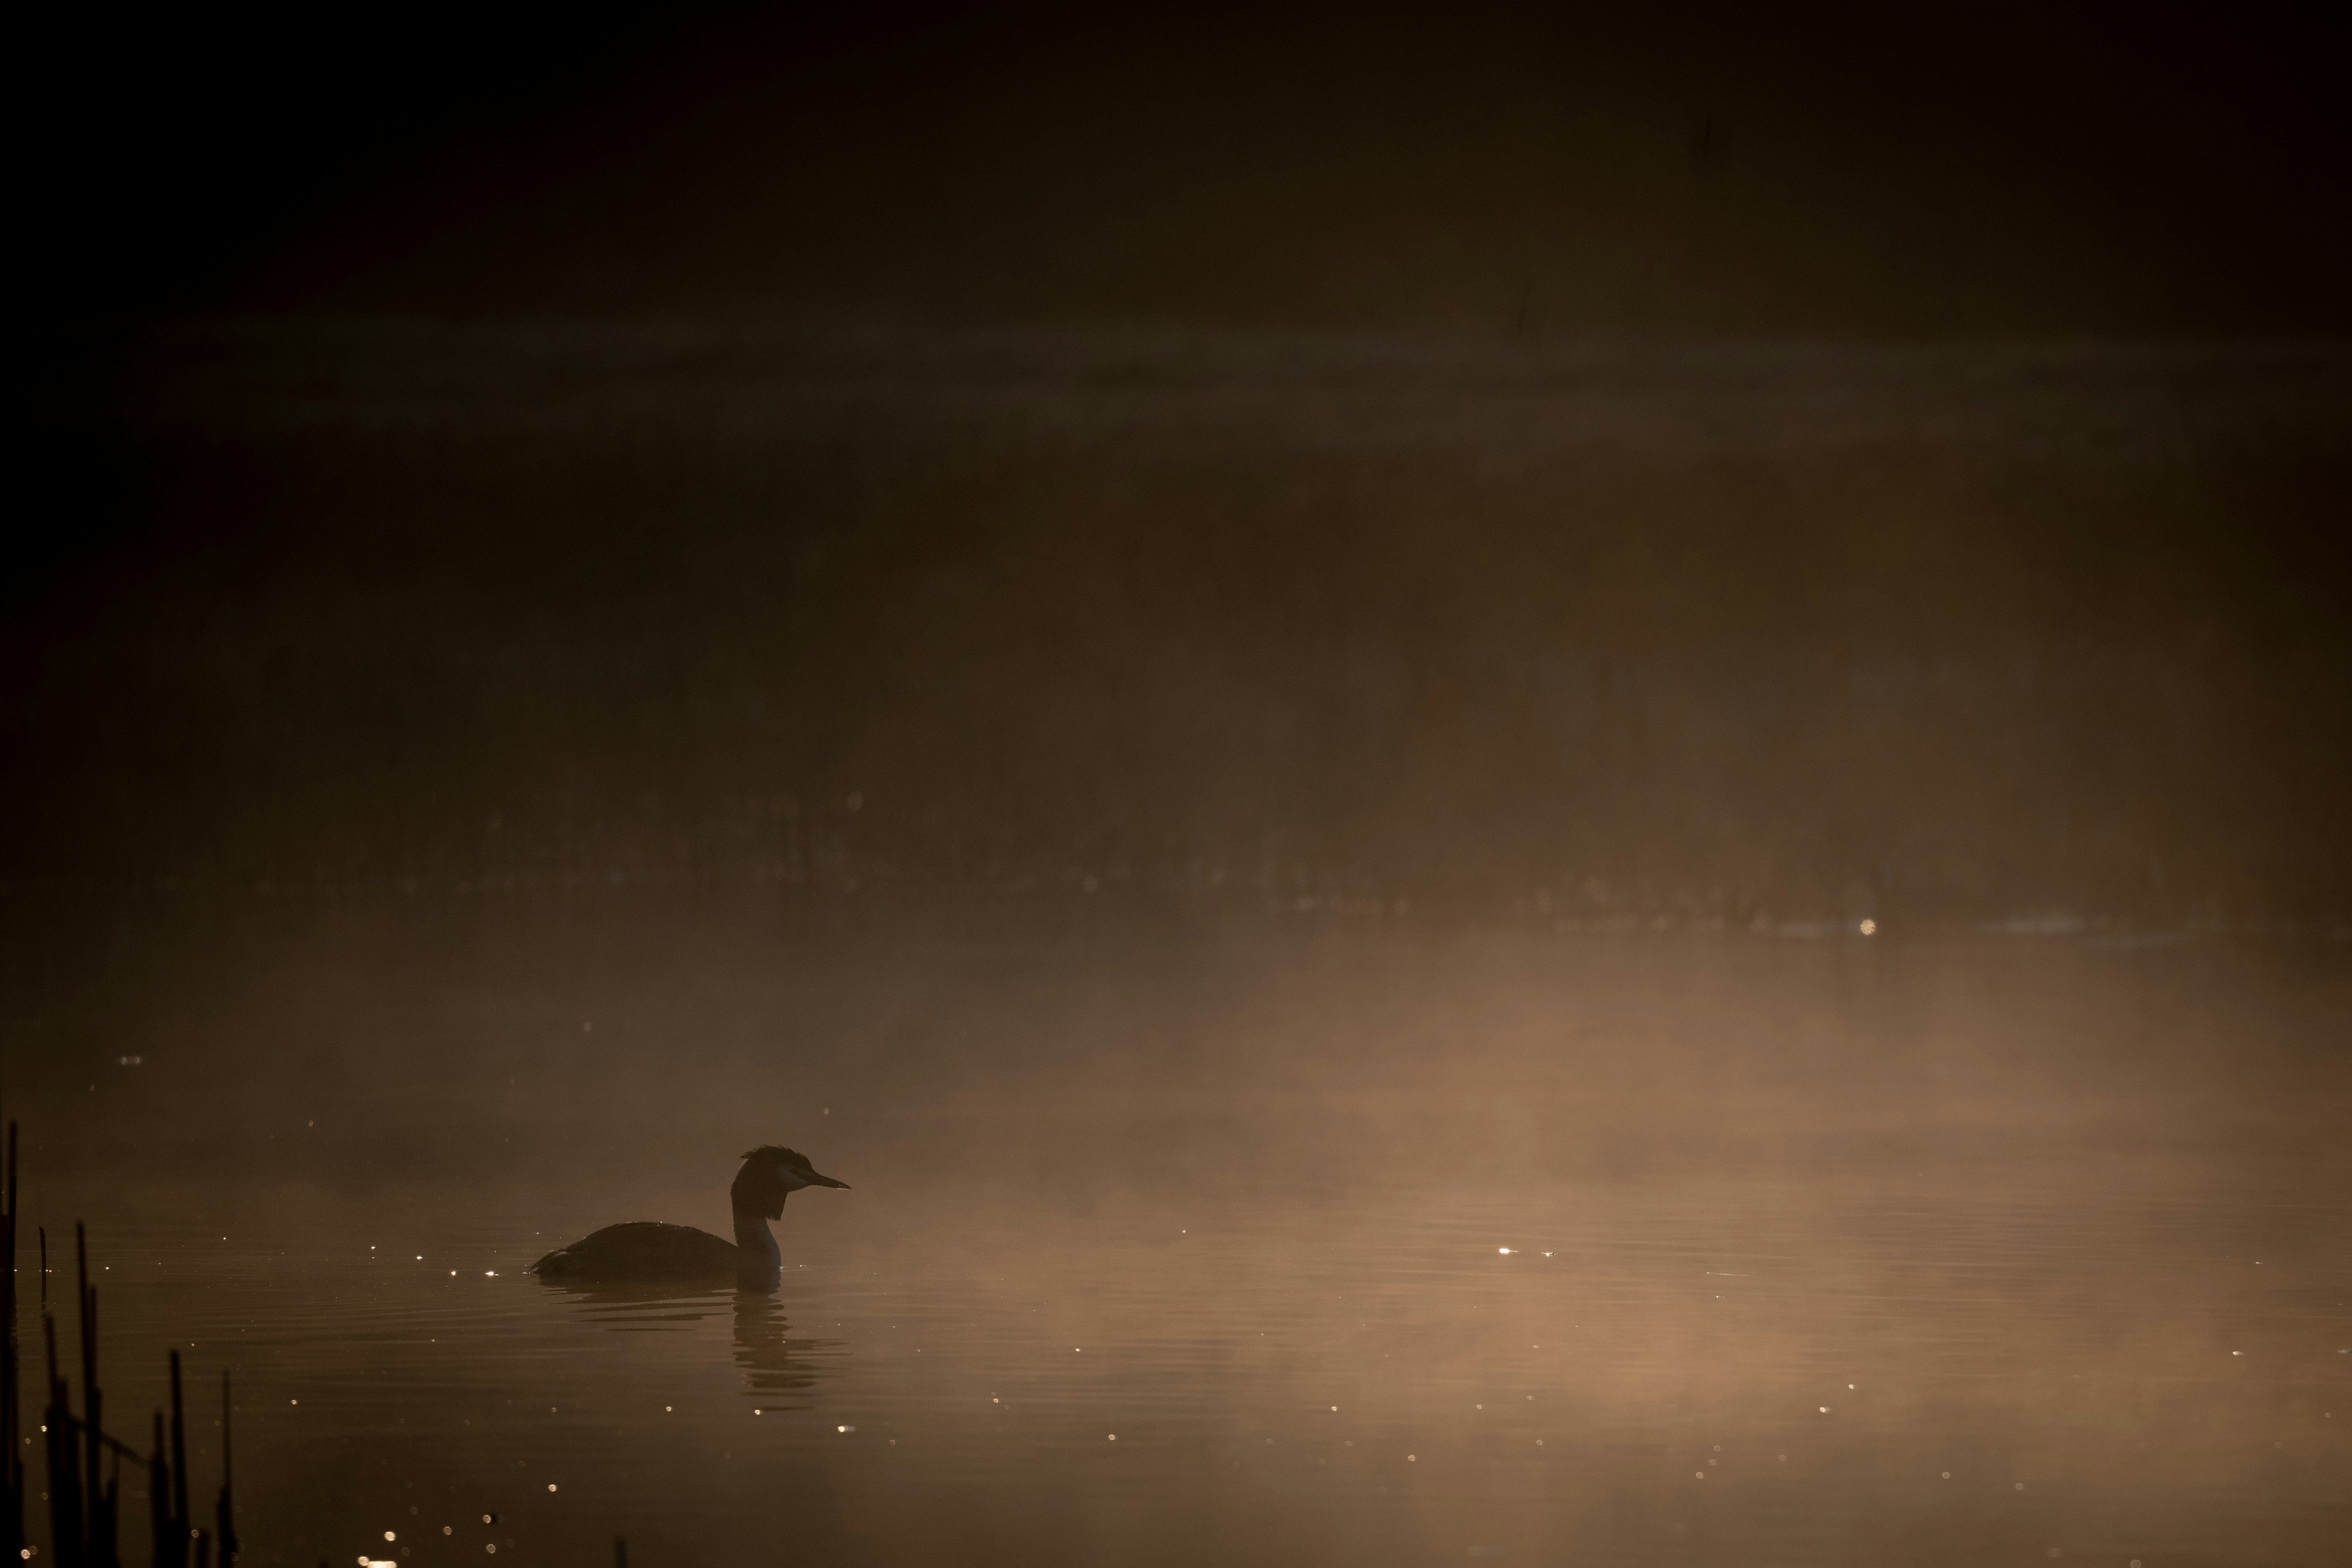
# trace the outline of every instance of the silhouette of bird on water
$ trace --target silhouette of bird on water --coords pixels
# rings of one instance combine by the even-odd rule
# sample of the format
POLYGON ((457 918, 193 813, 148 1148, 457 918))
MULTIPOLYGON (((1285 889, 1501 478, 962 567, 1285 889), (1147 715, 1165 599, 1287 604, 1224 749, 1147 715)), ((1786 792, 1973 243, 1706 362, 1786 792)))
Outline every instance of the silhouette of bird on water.
POLYGON ((731 1243, 695 1227, 656 1222, 631 1222, 610 1226, 539 1259, 532 1270, 544 1279, 584 1282, 623 1280, 733 1280, 740 1289, 763 1292, 775 1290, 780 1281, 781 1254, 768 1222, 780 1219, 789 1193, 814 1185, 845 1190, 849 1184, 817 1173, 807 1157, 788 1148, 768 1145, 749 1152, 730 1189, 735 1240, 731 1243))

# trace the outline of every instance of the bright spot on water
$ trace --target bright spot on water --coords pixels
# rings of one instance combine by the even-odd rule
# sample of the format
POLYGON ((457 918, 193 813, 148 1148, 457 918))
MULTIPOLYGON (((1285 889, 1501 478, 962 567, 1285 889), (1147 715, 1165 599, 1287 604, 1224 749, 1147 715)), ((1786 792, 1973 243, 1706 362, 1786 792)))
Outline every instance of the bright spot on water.
POLYGON ((394 1531, 383 1531, 383 1538, 387 1542, 396 1541, 396 1535, 394 1531))
POLYGON ((1498 1247, 1498 1253, 1506 1256, 1510 1255, 1513 1249, 1504 1246, 1504 1247, 1498 1247))
POLYGON ((1951 1478, 1951 1473, 1948 1470, 1941 1473, 1941 1479, 1948 1481, 1951 1478))
POLYGON ((836 1432, 845 1434, 852 1432, 856 1429, 854 1426, 846 1425, 841 1425, 836 1427, 836 1432))
POLYGON ((1339 1407, 1335 1405, 1330 1407, 1331 1412, 1336 1413, 1339 1411, 1339 1407))
POLYGON ((453 1534, 453 1527, 445 1524, 442 1528, 444 1535, 446 1536, 453 1534))
POLYGON ((1832 1407, 1826 1406, 1822 1406, 1819 1407, 1821 1414, 1828 1414, 1832 1412, 1832 1407))
POLYGON ((1109 1434, 1107 1440, 1114 1442, 1117 1441, 1117 1434, 1109 1434))
POLYGON ((2015 1484, 2015 1490, 2021 1491, 2025 1489, 2025 1483, 2020 1481, 2015 1484))
MULTIPOLYGON (((289 1399, 289 1405, 299 1405, 299 1399, 289 1399)), ((46 1426, 42 1429, 46 1431, 46 1426)))
POLYGON ((1868 936, 1874 934, 1877 928, 1874 920, 1865 918, 1859 922, 1858 930, 1862 935, 1868 936))
POLYGON ((1417 1456, 1410 1454, 1407 1457, 1409 1462, 1417 1462, 1417 1456))

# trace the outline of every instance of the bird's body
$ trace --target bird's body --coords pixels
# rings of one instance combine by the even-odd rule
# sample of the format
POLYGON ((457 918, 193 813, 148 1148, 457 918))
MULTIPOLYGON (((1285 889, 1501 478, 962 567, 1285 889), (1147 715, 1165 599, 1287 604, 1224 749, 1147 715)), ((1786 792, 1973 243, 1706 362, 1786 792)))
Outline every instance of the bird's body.
POLYGON ((732 1278, 738 1271, 740 1247, 710 1233, 690 1226, 657 1222, 627 1222, 604 1227, 540 1259, 533 1270, 543 1277, 594 1280, 637 1278, 688 1279, 732 1278))
POLYGON ((767 1222, 780 1217, 789 1192, 814 1184, 845 1189, 847 1184, 817 1173, 804 1155, 776 1146, 764 1146, 749 1153, 730 1191, 736 1238, 732 1243, 694 1227, 657 1222, 629 1222, 607 1226, 540 1258, 532 1269, 544 1279, 587 1283, 642 1280, 719 1282, 730 1279, 744 1290, 772 1291, 779 1283, 782 1256, 767 1222))

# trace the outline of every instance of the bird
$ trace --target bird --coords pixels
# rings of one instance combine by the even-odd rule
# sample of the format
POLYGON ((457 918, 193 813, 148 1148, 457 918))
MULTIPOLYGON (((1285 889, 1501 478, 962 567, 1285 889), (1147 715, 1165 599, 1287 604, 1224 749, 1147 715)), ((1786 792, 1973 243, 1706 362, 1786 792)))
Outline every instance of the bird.
POLYGON ((531 1270, 544 1279, 583 1283, 625 1280, 733 1281, 741 1289, 768 1294, 778 1289, 782 1257, 768 1221, 781 1219, 788 1194, 814 1185, 846 1190, 849 1184, 816 1172, 807 1156, 782 1146, 764 1145, 748 1152, 730 1190, 735 1240, 731 1243, 696 1227, 658 1222, 630 1222, 609 1226, 538 1259, 531 1270))

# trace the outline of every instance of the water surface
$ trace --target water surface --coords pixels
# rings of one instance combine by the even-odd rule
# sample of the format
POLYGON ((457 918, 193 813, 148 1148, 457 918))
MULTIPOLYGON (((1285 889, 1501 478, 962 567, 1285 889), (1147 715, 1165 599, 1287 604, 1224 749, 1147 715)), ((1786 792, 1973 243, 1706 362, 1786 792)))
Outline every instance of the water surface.
POLYGON ((239 1514, 250 1562, 595 1562, 625 1531, 638 1564, 740 1563, 2324 1563, 2351 1541, 2352 1310, 2342 963, 2322 943, 1937 934, 1565 933, 1533 924, 1027 908, 940 915, 687 901, 456 907, 408 901, 116 915, 79 960, 25 965, 11 1025, 12 1110, 25 1121, 26 1210, 52 1239, 90 1220, 113 1423, 138 1438, 175 1344, 197 1384, 235 1371, 239 1514), (785 1211, 781 1293, 559 1289, 526 1272, 540 1251, 614 1219, 662 1217, 720 1229, 736 1154, 768 1140, 793 1143, 855 1190, 799 1194, 785 1211))

